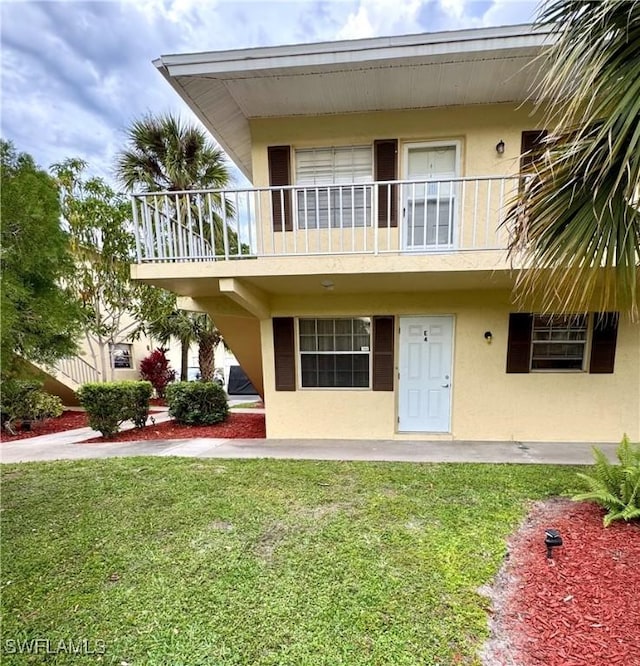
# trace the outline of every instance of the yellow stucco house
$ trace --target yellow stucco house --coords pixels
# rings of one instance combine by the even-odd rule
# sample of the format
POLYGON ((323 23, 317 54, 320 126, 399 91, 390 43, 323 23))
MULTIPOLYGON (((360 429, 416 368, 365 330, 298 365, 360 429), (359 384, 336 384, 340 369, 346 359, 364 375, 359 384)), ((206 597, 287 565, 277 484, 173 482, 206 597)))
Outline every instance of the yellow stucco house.
POLYGON ((477 440, 618 441, 624 432, 640 440, 640 328, 623 317, 519 312, 511 300, 516 271, 506 256, 508 230, 501 226, 506 204, 521 185, 521 157, 541 138, 544 128, 527 97, 549 35, 528 25, 385 38, 165 56, 154 64, 253 184, 250 188, 219 192, 157 193, 134 196, 134 219, 138 232, 138 262, 132 269, 134 278, 178 292, 182 307, 210 312, 253 383, 264 395, 269 438, 345 438, 477 440))

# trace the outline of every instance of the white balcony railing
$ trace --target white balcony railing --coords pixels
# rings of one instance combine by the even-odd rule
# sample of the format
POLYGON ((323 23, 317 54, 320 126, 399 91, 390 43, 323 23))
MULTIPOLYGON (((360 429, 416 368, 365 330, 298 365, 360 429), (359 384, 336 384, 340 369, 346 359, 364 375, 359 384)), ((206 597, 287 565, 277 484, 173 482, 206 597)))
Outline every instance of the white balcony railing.
POLYGON ((521 181, 519 177, 482 177, 301 187, 297 186, 225 190, 200 190, 139 194, 133 195, 133 216, 136 233, 138 262, 218 261, 269 256, 451 252, 502 249, 507 247, 508 233, 502 224, 509 202, 513 200, 521 181))

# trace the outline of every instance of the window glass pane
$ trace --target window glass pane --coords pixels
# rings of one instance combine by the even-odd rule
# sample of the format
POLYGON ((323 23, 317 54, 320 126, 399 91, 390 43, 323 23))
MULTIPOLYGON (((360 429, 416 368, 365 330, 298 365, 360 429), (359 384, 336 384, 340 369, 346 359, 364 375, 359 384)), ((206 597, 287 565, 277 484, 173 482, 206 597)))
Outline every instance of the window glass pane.
POLYGON ((359 335, 354 336, 353 351, 368 351, 369 345, 369 335, 359 335))
POLYGON ((299 319, 299 324, 300 334, 308 334, 315 335, 316 331, 316 319, 299 319))
POLYGON ((338 334, 346 334, 351 335, 353 326, 353 321, 350 319, 334 319, 335 325, 335 332, 338 334))
POLYGON ((370 318, 358 318, 353 320, 352 319, 354 333, 357 335, 364 335, 369 336, 370 330, 370 318))
POLYGON ((353 351, 352 345, 353 339, 351 335, 338 335, 335 339, 335 347, 336 351, 353 351))
POLYGON ((583 370, 587 333, 588 318, 583 315, 535 315, 533 321, 531 365, 532 370, 583 370))
POLYGON ((334 319, 318 319, 317 322, 317 330, 318 334, 333 334, 334 330, 334 319))
POLYGON ((316 336, 300 335, 300 351, 317 351, 317 340, 316 336))
POLYGON ((333 336, 318 336, 318 348, 317 346, 318 351, 335 351, 335 340, 333 336))

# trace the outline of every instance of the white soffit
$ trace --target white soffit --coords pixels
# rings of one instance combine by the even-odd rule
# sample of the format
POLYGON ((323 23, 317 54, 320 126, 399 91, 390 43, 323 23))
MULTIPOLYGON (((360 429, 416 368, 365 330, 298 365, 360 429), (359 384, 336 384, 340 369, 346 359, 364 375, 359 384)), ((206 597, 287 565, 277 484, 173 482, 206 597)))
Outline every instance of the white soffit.
POLYGON ((531 84, 540 65, 532 62, 551 41, 550 31, 529 25, 513 26, 346 41, 164 56, 153 62, 247 177, 251 180, 251 141, 249 119, 303 115, 315 115, 522 101, 530 94, 531 84))

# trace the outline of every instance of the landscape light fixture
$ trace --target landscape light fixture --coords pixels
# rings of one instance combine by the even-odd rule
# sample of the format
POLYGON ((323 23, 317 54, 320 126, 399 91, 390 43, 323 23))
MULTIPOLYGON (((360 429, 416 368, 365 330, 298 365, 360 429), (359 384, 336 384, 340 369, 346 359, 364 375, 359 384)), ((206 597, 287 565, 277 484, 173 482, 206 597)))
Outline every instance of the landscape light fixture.
POLYGON ((497 154, 501 155, 504 154, 505 148, 505 144, 503 140, 501 139, 496 145, 495 149, 496 149, 497 154))
POLYGON ((553 548, 563 546, 563 541, 559 531, 555 529, 545 529, 545 543, 547 550, 547 558, 552 559, 552 552, 553 548))

